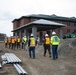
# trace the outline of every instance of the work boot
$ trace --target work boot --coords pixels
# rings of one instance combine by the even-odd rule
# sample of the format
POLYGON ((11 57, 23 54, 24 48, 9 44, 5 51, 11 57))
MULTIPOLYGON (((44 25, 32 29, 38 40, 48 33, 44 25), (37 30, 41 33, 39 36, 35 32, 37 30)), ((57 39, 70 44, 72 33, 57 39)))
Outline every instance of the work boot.
POLYGON ((58 59, 58 57, 55 58, 58 59))
POLYGON ((46 55, 44 53, 44 57, 46 57, 46 55))
POLYGON ((51 55, 48 57, 51 58, 51 55))

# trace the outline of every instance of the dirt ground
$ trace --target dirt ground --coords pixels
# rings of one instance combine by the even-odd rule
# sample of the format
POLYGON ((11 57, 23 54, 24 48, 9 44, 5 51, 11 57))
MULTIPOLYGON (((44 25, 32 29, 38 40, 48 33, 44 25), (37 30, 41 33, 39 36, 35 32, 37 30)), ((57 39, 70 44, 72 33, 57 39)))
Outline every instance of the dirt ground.
MULTIPOLYGON (((23 62, 19 64, 25 69, 28 74, 29 75, 76 75, 76 56, 75 58, 76 54, 75 52, 74 54, 74 58, 70 57, 72 58, 64 56, 66 49, 65 51, 64 49, 64 53, 63 51, 58 51, 61 52, 59 54, 59 58, 56 60, 52 60, 52 56, 50 59, 48 53, 48 51, 46 57, 43 56, 43 54, 44 50, 42 45, 37 46, 36 49, 36 58, 34 59, 29 58, 28 53, 28 49, 27 51, 23 50, 13 50, 6 48, 5 48, 3 43, 0 43, 0 55, 1 55, 7 52, 9 53, 13 53, 19 57, 22 61, 23 62), (63 52, 64 54, 62 54, 63 52)), ((13 64, 6 64, 4 65, 3 66, 3 71, 6 72, 1 75, 18 75, 18 74, 14 67, 13 68, 13 64)), ((66 40, 62 40, 64 41, 62 45, 62 42, 59 48, 59 50, 63 49, 61 50, 63 50, 64 47, 65 49, 64 44, 66 43, 66 40)), ((71 45, 73 48, 66 48, 67 50, 70 49, 72 50, 76 50, 74 47, 76 46, 73 47, 71 44, 69 46, 71 45)), ((71 43, 72 42, 68 42, 67 44, 71 43)), ((71 54, 73 57, 73 53, 72 55, 73 51, 71 54)), ((2 72, 1 68, 0 71, 1 72, 2 72)))

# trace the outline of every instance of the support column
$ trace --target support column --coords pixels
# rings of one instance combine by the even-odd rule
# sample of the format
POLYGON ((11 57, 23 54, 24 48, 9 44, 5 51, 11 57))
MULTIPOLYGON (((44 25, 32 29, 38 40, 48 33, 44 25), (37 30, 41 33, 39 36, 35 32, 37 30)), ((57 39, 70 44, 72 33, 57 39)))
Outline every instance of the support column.
POLYGON ((26 34, 26 29, 24 29, 24 37, 26 34))
POLYGON ((63 32, 61 28, 58 29, 58 34, 61 40, 63 37, 63 32))
POLYGON ((28 39, 28 32, 25 28, 24 33, 24 37, 25 35, 28 39))
POLYGON ((32 28, 32 32, 34 36, 34 38, 37 38, 37 27, 33 26, 32 28))
POLYGON ((21 29, 19 32, 19 37, 22 38, 21 35, 21 29))
POLYGON ((15 32, 15 36, 17 37, 17 32, 15 32))

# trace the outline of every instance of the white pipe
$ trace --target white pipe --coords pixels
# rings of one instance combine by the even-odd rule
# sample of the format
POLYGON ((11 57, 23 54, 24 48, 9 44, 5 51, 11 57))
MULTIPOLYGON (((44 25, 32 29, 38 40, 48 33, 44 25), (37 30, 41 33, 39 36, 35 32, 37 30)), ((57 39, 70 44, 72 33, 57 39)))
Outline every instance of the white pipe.
POLYGON ((7 60, 5 56, 6 55, 2 55, 1 57, 3 61, 6 61, 7 60))
POLYGON ((7 64, 7 61, 3 61, 2 64, 2 65, 7 64))
POLYGON ((10 63, 21 62, 21 61, 15 54, 11 53, 5 53, 5 56, 9 64, 10 63))
POLYGON ((11 63, 13 63, 17 62, 14 57, 10 54, 10 58, 14 61, 11 63))
POLYGON ((10 59, 12 64, 14 61, 11 55, 9 53, 8 56, 10 59))
POLYGON ((11 55, 13 58, 15 62, 19 62, 18 58, 17 60, 16 57, 13 57, 15 56, 11 54, 11 55))
POLYGON ((21 70, 23 74, 27 74, 27 72, 18 64, 16 64, 20 70, 21 70))
POLYGON ((11 62, 10 57, 9 59, 6 53, 5 54, 8 64, 9 63, 11 62))
POLYGON ((22 74, 21 70, 18 68, 16 64, 14 64, 15 69, 16 69, 19 74, 22 74))
POLYGON ((9 57, 10 62, 8 63, 12 63, 13 61, 10 55, 11 54, 7 54, 8 59, 9 57))
POLYGON ((21 61, 15 54, 11 53, 16 60, 18 60, 18 62, 22 62, 21 61))

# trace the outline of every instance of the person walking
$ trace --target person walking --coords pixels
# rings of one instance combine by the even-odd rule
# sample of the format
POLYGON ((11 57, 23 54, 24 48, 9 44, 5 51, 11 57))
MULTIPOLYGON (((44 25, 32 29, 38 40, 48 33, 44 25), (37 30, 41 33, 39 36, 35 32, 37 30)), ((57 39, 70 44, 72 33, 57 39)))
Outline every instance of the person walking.
POLYGON ((4 40, 5 45, 5 49, 6 47, 7 49, 8 39, 6 36, 4 40))
POLYGON ((35 37, 34 39, 33 34, 31 34, 29 40, 28 41, 29 53, 29 57, 35 59, 35 47, 37 43, 35 37), (32 52, 32 53, 31 54, 31 52, 32 52))
POLYGON ((10 49, 11 47, 11 37, 8 37, 8 43, 10 49))
POLYGON ((23 38, 24 38, 23 36, 21 43, 22 41, 22 50, 24 47, 24 42, 23 38))
POLYGON ((16 50, 15 49, 15 41, 13 36, 11 40, 12 44, 12 49, 16 50))
POLYGON ((20 49, 20 44, 21 40, 19 36, 17 36, 17 49, 20 49))
POLYGON ((17 46, 17 38, 18 37, 14 36, 15 44, 15 49, 17 46))
POLYGON ((23 41, 24 45, 24 50, 28 51, 27 50, 26 48, 27 44, 27 37, 25 35, 23 38, 24 43, 23 41))
POLYGON ((60 45, 60 40, 58 36, 57 37, 56 32, 53 31, 52 33, 51 40, 52 50, 53 60, 57 59, 58 58, 58 54, 57 50, 59 43, 60 45))
POLYGON ((46 53, 48 49, 49 57, 51 57, 50 45, 50 39, 48 35, 49 34, 45 34, 44 45, 44 56, 46 56, 46 53))

